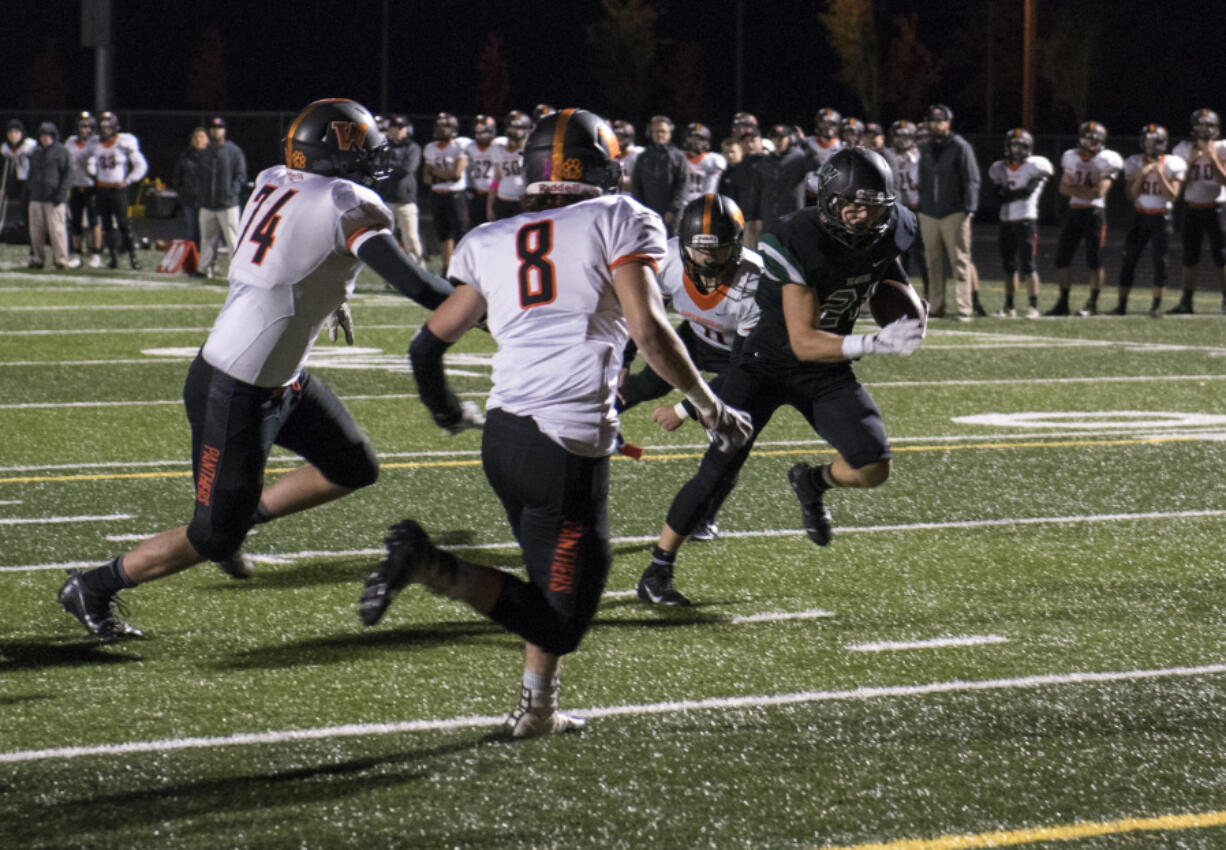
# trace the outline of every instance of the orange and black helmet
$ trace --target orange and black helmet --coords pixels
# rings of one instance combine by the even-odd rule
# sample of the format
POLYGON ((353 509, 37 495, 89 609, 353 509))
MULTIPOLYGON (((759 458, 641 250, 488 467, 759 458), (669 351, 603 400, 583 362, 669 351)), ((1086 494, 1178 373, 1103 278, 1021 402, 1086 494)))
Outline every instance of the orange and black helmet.
POLYGON ((1209 109, 1203 108, 1195 111, 1191 117, 1191 133, 1194 138, 1202 140, 1212 140, 1218 138, 1220 131, 1220 119, 1217 113, 1209 109))
POLYGON ((285 160, 288 167, 330 177, 339 177, 370 185, 388 174, 387 155, 388 146, 385 136, 378 128, 373 114, 361 104, 347 98, 330 98, 316 101, 306 107, 292 123, 284 141, 285 160))
POLYGON ((622 174, 621 166, 617 159, 621 149, 614 131, 604 119, 586 110, 569 108, 543 116, 525 143, 523 166, 526 195, 549 194, 587 196, 617 193, 622 174))
POLYGON ((678 243, 684 269, 690 280, 706 295, 733 282, 731 273, 740 265, 744 234, 744 215, 733 199, 722 194, 705 194, 693 200, 683 209, 678 226, 678 243))

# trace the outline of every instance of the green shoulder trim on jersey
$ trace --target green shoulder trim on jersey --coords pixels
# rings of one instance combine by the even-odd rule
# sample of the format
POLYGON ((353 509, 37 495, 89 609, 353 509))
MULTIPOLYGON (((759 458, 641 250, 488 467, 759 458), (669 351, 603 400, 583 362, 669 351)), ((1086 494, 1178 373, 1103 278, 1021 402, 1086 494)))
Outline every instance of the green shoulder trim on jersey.
POLYGON ((764 261, 766 275, 782 283, 794 283, 804 285, 805 281, 800 269, 800 264, 793 254, 781 244, 776 235, 771 233, 761 235, 758 245, 758 250, 764 261))

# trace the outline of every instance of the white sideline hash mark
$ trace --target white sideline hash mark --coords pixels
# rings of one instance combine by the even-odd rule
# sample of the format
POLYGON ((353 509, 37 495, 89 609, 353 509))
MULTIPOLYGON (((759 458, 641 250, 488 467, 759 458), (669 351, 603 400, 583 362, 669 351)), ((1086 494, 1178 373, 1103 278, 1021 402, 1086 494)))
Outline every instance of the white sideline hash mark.
MULTIPOLYGON (((1168 513, 1155 512, 1130 514, 1114 514, 936 522, 838 528, 839 534, 926 530, 953 528, 969 529, 1005 526, 1169 519, 1226 517, 1226 510, 1196 510, 1168 513)), ((282 564, 305 558, 346 558, 362 556, 382 556, 384 549, 364 548, 348 550, 304 550, 296 552, 260 554, 247 553, 252 561, 282 564)), ((776 529, 770 530, 734 532, 721 530, 720 539, 799 537, 806 534, 802 529, 776 529)), ((519 548, 515 541, 477 544, 443 545, 449 551, 515 550, 519 548)), ((0 572, 14 572, 54 570, 80 566, 82 561, 45 564, 0 566, 0 572)), ((612 537, 611 545, 656 542, 657 536, 612 537)))
POLYGON ((50 517, 24 518, 0 518, 0 525, 49 524, 80 522, 107 521, 135 518, 130 514, 113 514, 107 515, 54 516, 50 517))
POLYGON ((873 642, 845 645, 844 649, 859 652, 873 652, 954 647, 991 644, 1008 643, 1008 638, 998 635, 974 635, 968 636, 938 638, 926 640, 899 642, 873 642))
MULTIPOLYGON (((1226 673, 1226 664, 1110 672, 1092 672, 1052 674, 974 681, 956 680, 924 684, 858 688, 840 691, 811 691, 787 694, 742 696, 574 709, 575 713, 589 718, 664 714, 690 711, 751 709, 821 702, 854 701, 935 694, 1030 688, 1055 685, 1117 682, 1164 678, 1205 676, 1226 673)), ((196 737, 6 752, 0 754, 0 763, 15 763, 97 755, 110 755, 280 743, 290 741, 319 740, 425 731, 440 731, 501 726, 506 715, 496 715, 370 724, 352 724, 304 729, 235 734, 227 736, 196 737)))

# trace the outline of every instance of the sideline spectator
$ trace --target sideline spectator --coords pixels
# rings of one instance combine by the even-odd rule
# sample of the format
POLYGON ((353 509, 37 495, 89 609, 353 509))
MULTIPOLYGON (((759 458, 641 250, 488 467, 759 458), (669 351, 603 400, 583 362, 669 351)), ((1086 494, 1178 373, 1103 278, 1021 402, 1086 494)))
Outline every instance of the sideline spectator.
POLYGON ((31 237, 29 267, 42 269, 44 265, 44 244, 49 233, 54 266, 61 269, 78 267, 80 260, 69 261, 66 219, 66 204, 69 188, 69 175, 70 167, 68 150, 58 141, 59 131, 54 122, 44 122, 39 126, 37 148, 29 155, 29 168, 26 188, 28 199, 28 217, 31 237))
POLYGON ((977 208, 980 174, 972 147, 965 139, 951 132, 952 110, 943 104, 934 104, 927 109, 925 116, 930 135, 930 141, 921 147, 919 167, 919 223, 927 258, 931 310, 934 317, 945 316, 945 287, 947 275, 952 271, 956 297, 957 320, 971 322, 974 308, 974 296, 971 265, 971 223, 977 208))
POLYGON ((419 211, 417 201, 418 189, 417 176, 422 160, 421 147, 412 139, 411 126, 404 115, 394 115, 388 121, 387 135, 389 143, 389 153, 388 164, 391 170, 389 177, 378 184, 377 189, 393 212, 398 241, 407 254, 417 262, 424 262, 419 231, 419 211))
POLYGON ((639 201, 659 214, 664 221, 667 234, 673 235, 677 220, 684 206, 689 172, 685 154, 671 143, 674 125, 669 117, 657 114, 650 120, 649 131, 650 142, 638 156, 634 164, 631 179, 631 193, 639 201))
POLYGON ((208 135, 204 127, 195 127, 189 137, 189 147, 181 153, 173 172, 172 185, 176 192, 182 209, 187 227, 187 238, 196 245, 197 249, 201 247, 199 215, 205 164, 205 151, 209 143, 208 135))
MULTIPOLYGON (((12 119, 7 124, 5 141, 0 146, 0 155, 3 161, 3 175, 0 179, 5 186, 3 202, 9 209, 9 219, 5 224, 5 231, 27 234, 26 221, 16 221, 18 210, 22 219, 27 215, 25 186, 29 171, 29 156, 37 148, 37 143, 25 135, 24 124, 18 119, 12 119)), ((4 221, 5 216, 0 216, 0 221, 4 221)))
POLYGON ((201 255, 198 270, 193 276, 212 277, 219 250, 219 241, 223 239, 232 257, 238 234, 239 206, 247 179, 247 166, 245 157, 240 147, 226 138, 226 124, 222 117, 218 116, 211 119, 208 126, 209 144, 204 153, 200 196, 199 233, 201 244, 201 255))

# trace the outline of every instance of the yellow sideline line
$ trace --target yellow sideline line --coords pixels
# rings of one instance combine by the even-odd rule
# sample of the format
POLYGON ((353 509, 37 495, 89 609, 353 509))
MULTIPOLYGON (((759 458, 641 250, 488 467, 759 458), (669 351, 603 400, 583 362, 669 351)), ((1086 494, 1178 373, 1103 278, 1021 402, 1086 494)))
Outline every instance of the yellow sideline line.
MULTIPOLYGON (((1154 437, 1110 440, 1077 440, 981 443, 950 445, 893 447, 893 452, 928 452, 973 449, 1000 449, 1110 446, 1196 441, 1202 437, 1192 435, 1188 436, 1154 437)), ((0 484, 151 479, 182 478, 191 476, 190 470, 131 473, 108 473, 43 476, 29 476, 0 478, 0 484)), ((435 460, 388 463, 379 464, 382 470, 430 468, 468 467, 480 466, 480 459, 444 461, 435 460)), ((704 456, 702 452, 671 453, 653 453, 643 455, 643 459, 658 460, 698 459, 704 456)), ((758 456, 786 456, 812 454, 814 447, 799 447, 794 449, 774 450, 758 450, 753 453, 758 456)), ((295 467, 265 469, 267 474, 289 473, 295 467)), ((629 458, 614 454, 613 460, 626 462, 629 458)))
POLYGON ((970 848, 987 848, 1022 845, 1045 841, 1064 841, 1095 836, 1142 831, 1173 831, 1226 825, 1226 810, 1206 813, 1190 813, 1166 815, 1148 818, 1132 818, 1103 822, 1091 822, 960 835, 950 835, 929 839, 906 839, 882 843, 873 843, 839 847, 827 846, 821 850, 966 850, 970 848))

